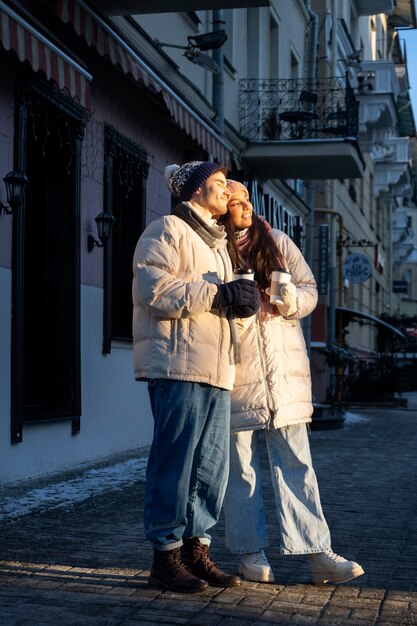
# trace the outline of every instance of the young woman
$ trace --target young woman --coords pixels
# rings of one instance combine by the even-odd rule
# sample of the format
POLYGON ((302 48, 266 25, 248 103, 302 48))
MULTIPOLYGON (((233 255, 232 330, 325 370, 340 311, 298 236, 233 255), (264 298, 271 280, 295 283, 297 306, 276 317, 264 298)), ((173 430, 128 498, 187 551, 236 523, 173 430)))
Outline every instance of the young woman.
POLYGON ((317 302, 317 290, 313 275, 298 248, 285 233, 271 228, 269 224, 254 214, 247 188, 237 181, 228 180, 227 186, 231 193, 228 203, 228 215, 221 218, 228 233, 230 256, 235 267, 252 268, 261 293, 261 306, 256 316, 241 321, 241 361, 236 367, 236 376, 232 397, 231 444, 230 476, 224 504, 226 525, 226 545, 231 552, 242 556, 238 570, 248 581, 273 582, 275 577, 263 551, 268 544, 261 486, 259 457, 260 431, 264 431, 281 533, 281 554, 308 554, 312 581, 319 584, 324 582, 341 583, 365 573, 358 563, 346 560, 332 551, 329 528, 323 515, 316 476, 312 465, 307 428, 313 412, 309 361, 299 320, 312 312, 317 302), (270 305, 268 293, 271 271, 282 267, 291 273, 291 282, 284 285, 281 291, 282 304, 270 305))

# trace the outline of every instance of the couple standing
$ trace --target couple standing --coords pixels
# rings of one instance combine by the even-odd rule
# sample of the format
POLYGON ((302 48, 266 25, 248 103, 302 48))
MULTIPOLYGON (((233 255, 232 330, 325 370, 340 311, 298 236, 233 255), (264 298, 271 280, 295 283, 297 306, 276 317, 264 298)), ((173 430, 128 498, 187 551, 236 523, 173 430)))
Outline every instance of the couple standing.
POLYGON ((217 163, 194 161, 180 166, 168 166, 165 173, 170 191, 179 203, 170 214, 151 223, 139 239, 134 256, 133 302, 134 378, 147 381, 155 431, 148 460, 144 518, 145 534, 155 548, 149 583, 176 591, 193 593, 211 586, 230 587, 241 585, 240 577, 222 572, 211 559, 209 529, 217 523, 224 499, 227 547, 241 558, 238 572, 250 581, 273 582, 273 573, 262 549, 268 545, 259 470, 259 430, 264 429, 281 533, 281 554, 308 554, 313 583, 344 582, 364 573, 361 566, 331 552, 330 533, 322 512, 316 476, 312 465, 306 425, 312 413, 309 365, 299 320, 313 311, 317 301, 316 285, 311 271, 291 239, 253 214, 247 190, 241 183, 226 179, 226 170, 217 163), (279 266, 288 269, 293 279, 280 291, 284 304, 271 305, 267 294, 270 273, 279 266), (256 280, 233 280, 233 267, 252 267, 256 280))

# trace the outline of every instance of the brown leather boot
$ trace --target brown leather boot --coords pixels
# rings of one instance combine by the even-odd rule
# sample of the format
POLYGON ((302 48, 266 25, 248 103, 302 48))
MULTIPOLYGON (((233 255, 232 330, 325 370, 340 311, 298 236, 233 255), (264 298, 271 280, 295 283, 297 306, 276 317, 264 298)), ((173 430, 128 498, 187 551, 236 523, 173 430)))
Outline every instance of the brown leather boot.
POLYGON ((148 581, 149 585, 161 586, 173 591, 188 593, 197 593, 203 591, 208 588, 207 582, 196 577, 185 567, 181 559, 179 548, 167 551, 160 551, 154 548, 154 557, 150 575, 148 581))
POLYGON ((209 554, 209 546, 201 543, 198 538, 183 539, 183 545, 181 549, 181 555, 183 562, 194 576, 207 581, 211 586, 222 587, 235 587, 241 585, 242 581, 238 576, 227 574, 221 571, 212 560, 209 554))

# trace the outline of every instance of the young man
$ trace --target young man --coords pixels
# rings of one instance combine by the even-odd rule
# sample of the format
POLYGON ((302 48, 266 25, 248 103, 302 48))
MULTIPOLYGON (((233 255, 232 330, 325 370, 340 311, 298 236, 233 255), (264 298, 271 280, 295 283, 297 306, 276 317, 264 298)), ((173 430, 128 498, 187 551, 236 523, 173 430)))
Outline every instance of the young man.
POLYGON ((259 295, 255 282, 244 280, 229 282, 232 272, 225 234, 213 217, 226 213, 229 194, 223 167, 215 163, 194 161, 181 166, 168 166, 166 176, 171 193, 180 201, 171 214, 151 223, 139 239, 134 256, 133 305, 134 370, 136 380, 147 380, 154 423, 154 435, 147 468, 144 520, 146 535, 154 546, 154 558, 149 582, 175 591, 200 592, 209 585, 229 587, 241 584, 240 578, 222 572, 212 561, 208 551, 210 540, 209 530, 218 520, 227 483, 229 462, 230 391, 233 385, 234 363, 239 357, 239 344, 233 318, 253 315, 259 307, 259 295))

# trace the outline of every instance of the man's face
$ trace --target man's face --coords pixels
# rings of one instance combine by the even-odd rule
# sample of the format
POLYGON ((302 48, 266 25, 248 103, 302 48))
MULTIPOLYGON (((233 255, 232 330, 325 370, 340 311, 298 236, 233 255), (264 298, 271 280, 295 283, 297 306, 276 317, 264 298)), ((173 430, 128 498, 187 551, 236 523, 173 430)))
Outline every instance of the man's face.
POLYGON ((198 189, 195 195, 199 205, 209 210, 213 216, 222 215, 227 212, 227 204, 230 196, 230 192, 227 188, 226 176, 220 170, 210 176, 202 187, 198 189))

